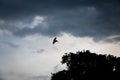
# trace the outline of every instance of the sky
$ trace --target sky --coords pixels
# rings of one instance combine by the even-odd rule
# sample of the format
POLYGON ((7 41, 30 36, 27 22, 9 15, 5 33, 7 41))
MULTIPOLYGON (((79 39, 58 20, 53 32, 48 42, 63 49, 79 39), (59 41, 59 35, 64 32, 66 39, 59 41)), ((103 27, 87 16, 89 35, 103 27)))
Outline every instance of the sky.
POLYGON ((89 50, 92 52, 99 54, 109 54, 114 55, 119 57, 120 55, 120 1, 118 0, 0 0, 0 80, 50 80, 51 73, 52 73, 56 72, 65 68, 65 65, 61 65, 61 57, 65 54, 63 53, 75 52, 83 50, 89 50), (57 37, 58 42, 54 45, 53 46, 52 41, 54 37, 57 37))

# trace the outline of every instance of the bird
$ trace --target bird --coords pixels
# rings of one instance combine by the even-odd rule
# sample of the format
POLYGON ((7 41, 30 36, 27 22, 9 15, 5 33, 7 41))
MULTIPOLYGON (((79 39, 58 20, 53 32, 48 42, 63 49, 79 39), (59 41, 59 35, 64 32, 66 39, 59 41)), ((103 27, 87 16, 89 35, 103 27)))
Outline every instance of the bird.
POLYGON ((52 43, 55 44, 57 42, 58 42, 57 38, 56 37, 54 38, 52 43))

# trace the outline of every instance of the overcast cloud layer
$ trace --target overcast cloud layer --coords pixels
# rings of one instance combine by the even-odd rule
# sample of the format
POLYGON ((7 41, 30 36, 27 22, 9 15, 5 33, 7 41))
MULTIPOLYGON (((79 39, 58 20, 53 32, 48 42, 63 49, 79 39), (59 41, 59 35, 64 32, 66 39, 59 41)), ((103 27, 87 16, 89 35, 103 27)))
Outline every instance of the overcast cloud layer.
POLYGON ((19 36, 24 36, 34 34, 41 34, 49 36, 53 36, 58 35, 62 32, 65 32, 70 33, 76 36, 88 36, 93 37, 96 39, 100 39, 104 38, 108 36, 120 35, 120 1, 118 0, 98 0, 100 1, 94 0, 75 0, 77 1, 69 0, 70 1, 66 0, 9 0, 11 1, 5 0, 0 0, 0 29, 4 29, 9 31, 13 33, 14 35, 19 36))

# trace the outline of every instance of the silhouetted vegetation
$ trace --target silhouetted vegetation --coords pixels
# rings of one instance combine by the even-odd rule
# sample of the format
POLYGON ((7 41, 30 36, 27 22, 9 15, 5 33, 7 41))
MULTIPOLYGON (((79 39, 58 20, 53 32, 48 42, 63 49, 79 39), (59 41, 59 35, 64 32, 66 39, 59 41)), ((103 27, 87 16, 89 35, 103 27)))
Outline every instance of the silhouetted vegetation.
POLYGON ((65 55, 63 55, 61 63, 67 65, 67 69, 52 74, 51 80, 120 80, 120 57, 118 57, 111 55, 107 55, 92 53, 88 50, 86 51, 73 53, 71 52, 67 54, 66 52, 65 55))

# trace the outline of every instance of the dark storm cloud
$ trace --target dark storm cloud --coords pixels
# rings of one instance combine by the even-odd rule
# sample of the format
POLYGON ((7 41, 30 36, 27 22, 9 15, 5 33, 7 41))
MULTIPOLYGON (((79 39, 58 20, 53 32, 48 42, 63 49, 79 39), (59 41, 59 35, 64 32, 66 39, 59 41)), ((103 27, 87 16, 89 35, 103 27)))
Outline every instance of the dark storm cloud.
MULTIPOLYGON (((120 1, 118 0, 75 0, 77 1, 69 0, 70 1, 66 0, 13 0, 9 1, 5 0, 0 0, 0 18, 5 20, 9 20, 14 22, 13 24, 16 22, 20 20, 24 21, 26 19, 30 20, 33 17, 37 15, 43 16, 47 16, 46 22, 49 24, 48 28, 44 29, 40 29, 42 25, 38 25, 37 27, 31 29, 29 28, 18 29, 15 27, 11 26, 11 27, 16 30, 11 30, 13 33, 14 34, 18 36, 23 36, 38 33, 46 35, 51 36, 59 35, 59 33, 64 32, 70 33, 76 36, 89 36, 98 39, 108 36, 115 35, 120 35, 120 1)), ((11 28, 7 26, 7 29, 10 30, 11 28)))
POLYGON ((68 0, 70 1, 66 0, 9 0, 11 1, 5 0, 0 0, 0 9, 1 17, 6 18, 13 18, 17 16, 18 18, 21 14, 21 16, 26 15, 24 16, 34 14, 40 14, 38 13, 45 15, 43 14, 47 14, 50 13, 56 9, 68 9, 80 7, 86 6, 90 6, 101 7, 99 8, 103 7, 104 9, 104 5, 110 5, 108 4, 112 5, 112 7, 116 5, 117 4, 118 6, 120 1, 118 0, 98 0, 100 1, 94 0, 79 0, 73 1, 75 0, 68 0))

